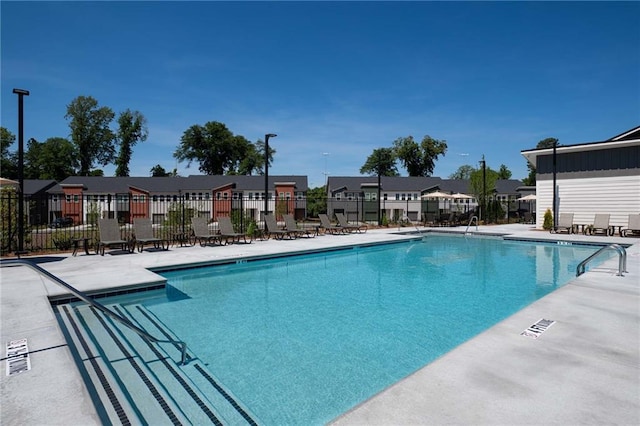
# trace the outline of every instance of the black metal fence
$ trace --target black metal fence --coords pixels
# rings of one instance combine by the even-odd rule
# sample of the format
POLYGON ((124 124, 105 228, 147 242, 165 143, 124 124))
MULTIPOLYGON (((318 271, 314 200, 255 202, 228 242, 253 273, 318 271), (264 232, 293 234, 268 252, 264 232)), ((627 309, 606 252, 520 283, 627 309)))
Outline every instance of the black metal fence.
MULTIPOLYGON (((143 217, 152 220, 155 237, 171 240, 176 236, 190 233, 192 216, 208 218, 212 231, 217 229, 216 217, 229 215, 237 232, 255 233, 264 228, 263 220, 265 205, 264 197, 247 198, 234 194, 231 198, 214 199, 205 193, 191 194, 148 195, 125 193, 123 194, 79 195, 46 194, 39 196, 24 195, 24 206, 23 249, 28 252, 39 252, 69 250, 80 240, 86 240, 90 246, 95 246, 99 238, 97 223, 99 218, 116 218, 121 225, 121 238, 130 240, 134 237, 132 224, 134 218, 143 217)), ((328 213, 332 218, 337 212, 344 213, 350 222, 366 222, 375 226, 381 218, 384 224, 397 224, 435 222, 457 223, 479 213, 477 206, 470 203, 444 203, 433 200, 381 200, 379 204, 377 200, 335 198, 309 199, 297 197, 293 199, 269 199, 267 203, 269 213, 274 213, 279 221, 284 214, 293 214, 297 221, 317 221, 317 213, 328 213), (457 219, 452 222, 452 214, 457 219)), ((14 191, 1 190, 0 195, 0 209, 1 221, 0 250, 2 255, 16 252, 18 245, 18 194, 14 191)), ((489 204, 483 218, 487 222, 518 220, 519 212, 517 202, 494 202, 489 204)))
MULTIPOLYGON (((213 199, 205 195, 193 197, 188 194, 149 196, 129 193, 110 195, 58 195, 24 196, 23 241, 24 250, 28 252, 38 252, 70 250, 76 240, 87 240, 90 246, 95 246, 99 238, 97 223, 99 218, 116 218, 120 224, 121 238, 133 239, 133 219, 142 217, 151 219, 156 237, 171 240, 176 234, 190 234, 192 217, 206 217, 211 223, 212 232, 217 229, 216 217, 229 216, 237 232, 246 232, 262 228, 265 204, 264 199, 235 197, 227 199, 213 199)), ((0 211, 1 221, 0 250, 2 255, 15 252, 18 246, 18 194, 14 191, 1 191, 0 196, 0 211)), ((268 210, 279 219, 285 214, 292 214, 298 220, 302 220, 307 216, 305 199, 272 199, 268 200, 268 210)))

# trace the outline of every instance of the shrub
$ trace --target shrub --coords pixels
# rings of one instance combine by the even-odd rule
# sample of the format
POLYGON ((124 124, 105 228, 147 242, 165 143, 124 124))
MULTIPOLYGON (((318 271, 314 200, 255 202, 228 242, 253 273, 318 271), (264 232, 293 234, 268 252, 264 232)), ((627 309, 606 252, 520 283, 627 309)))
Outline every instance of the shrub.
POLYGON ((544 230, 551 230, 553 226, 553 217, 552 213, 550 209, 546 209, 544 216, 543 227, 544 230))

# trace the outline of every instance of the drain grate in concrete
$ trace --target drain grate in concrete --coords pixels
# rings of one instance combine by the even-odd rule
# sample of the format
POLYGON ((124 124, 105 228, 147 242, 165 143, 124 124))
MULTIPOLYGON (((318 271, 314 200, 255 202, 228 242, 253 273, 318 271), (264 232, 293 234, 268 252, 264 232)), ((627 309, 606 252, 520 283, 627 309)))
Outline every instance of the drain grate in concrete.
POLYGON ((545 331, 555 323, 555 321, 546 319, 540 319, 521 333, 520 334, 524 336, 536 339, 545 331))
POLYGON ((8 342, 6 349, 7 358, 6 361, 6 375, 10 376, 31 370, 31 366, 28 349, 27 340, 26 338, 8 342))

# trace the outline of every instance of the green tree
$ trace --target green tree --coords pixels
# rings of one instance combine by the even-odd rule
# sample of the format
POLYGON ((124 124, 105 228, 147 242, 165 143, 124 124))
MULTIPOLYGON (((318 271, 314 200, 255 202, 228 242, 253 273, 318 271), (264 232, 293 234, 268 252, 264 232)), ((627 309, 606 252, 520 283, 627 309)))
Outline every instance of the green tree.
POLYGON ((466 180, 470 179, 471 174, 476 170, 473 166, 469 165, 461 165, 454 173, 449 176, 449 179, 458 180, 466 180))
POLYGON ((360 170, 360 174, 367 174, 375 176, 399 176, 396 165, 396 156, 394 150, 391 148, 376 148, 367 159, 365 163, 360 170))
POLYGON ((398 138, 394 141, 393 146, 397 158, 405 168, 410 176, 431 176, 435 166, 435 162, 440 155, 444 156, 447 149, 446 141, 441 141, 425 135, 420 144, 416 143, 412 136, 398 138))
POLYGON ((506 165, 502 164, 501 165, 498 172, 498 178, 501 179, 510 179, 512 175, 512 172, 508 169, 506 165))
POLYGON ((172 176, 172 174, 171 173, 166 171, 160 164, 158 164, 151 168, 150 173, 152 177, 165 177, 172 176))
MULTIPOLYGON (((527 166, 529 173, 527 177, 523 180, 523 184, 529 186, 536 186, 536 167, 527 161, 527 166)), ((545 138, 536 144, 536 149, 545 149, 552 148, 558 144, 558 139, 554 138, 545 138)))
POLYGON ((138 111, 132 111, 128 109, 119 115, 118 122, 118 129, 116 134, 116 138, 119 144, 119 153, 116 162, 116 176, 129 176, 129 164, 131 159, 133 146, 138 142, 145 141, 148 136, 147 121, 143 114, 138 111))
MULTIPOLYGON (((498 172, 497 172, 489 167, 485 167, 485 178, 483 181, 483 169, 478 169, 471 173, 470 180, 470 188, 480 206, 484 206, 486 211, 489 207, 488 202, 489 198, 494 192, 496 188, 496 183, 498 179, 498 172)), ((482 219, 488 221, 487 211, 480 213, 483 215, 482 219)))
MULTIPOLYGON (((187 161, 188 168, 194 160, 199 163, 199 170, 204 173, 210 175, 237 174, 249 174, 264 164, 264 160, 259 157, 259 144, 253 145, 242 136, 233 134, 222 122, 207 122, 204 126, 196 125, 192 126, 184 132, 179 147, 174 153, 174 157, 180 161, 187 161)), ((275 150, 270 148, 269 153, 271 158, 275 150)))
POLYGON ((326 186, 322 186, 315 188, 310 188, 307 192, 306 198, 307 204, 307 217, 317 217, 321 213, 327 213, 327 192, 326 186))
POLYGON ((17 155, 9 151, 10 146, 15 142, 16 137, 9 130, 4 127, 0 127, 0 175, 3 177, 13 179, 17 178, 17 155))
POLYGON ((115 156, 114 134, 109 127, 115 115, 109 107, 99 107, 97 100, 90 96, 79 96, 68 105, 65 117, 69 122, 71 133, 71 139, 77 150, 80 165, 79 176, 89 176, 95 163, 105 166, 113 161, 115 156))
POLYGON ((368 174, 377 175, 378 181, 377 189, 378 215, 378 225, 382 224, 381 210, 380 207, 381 198, 380 194, 381 190, 381 176, 398 176, 399 174, 396 167, 396 154, 393 148, 379 148, 374 150, 360 170, 360 174, 368 174))
POLYGON ((57 137, 46 139, 42 144, 32 138, 28 142, 28 148, 25 154, 25 177, 32 179, 50 179, 61 181, 70 176, 75 175, 78 165, 78 156, 74 145, 68 139, 57 137))

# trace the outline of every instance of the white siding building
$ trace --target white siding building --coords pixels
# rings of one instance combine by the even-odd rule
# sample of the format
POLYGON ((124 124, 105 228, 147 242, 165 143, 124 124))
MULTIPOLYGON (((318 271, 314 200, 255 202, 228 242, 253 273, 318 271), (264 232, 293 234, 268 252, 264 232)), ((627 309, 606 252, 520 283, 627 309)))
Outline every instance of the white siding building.
MULTIPOLYGON (((640 126, 602 142, 586 143, 556 147, 556 214, 565 213, 574 213, 574 224, 592 224, 596 213, 610 213, 610 226, 626 226, 629 214, 640 214, 640 126)), ((550 208, 553 212, 553 148, 521 151, 522 155, 536 168, 536 192, 537 196, 536 227, 542 229, 545 211, 550 208)))

